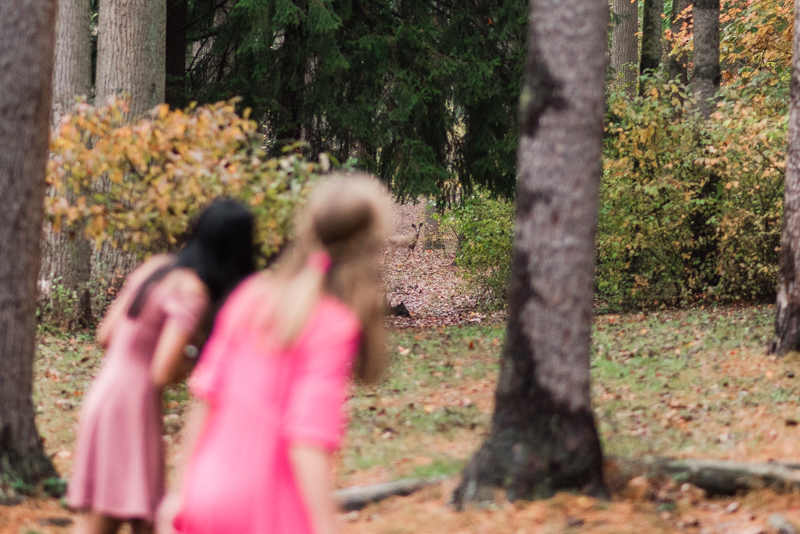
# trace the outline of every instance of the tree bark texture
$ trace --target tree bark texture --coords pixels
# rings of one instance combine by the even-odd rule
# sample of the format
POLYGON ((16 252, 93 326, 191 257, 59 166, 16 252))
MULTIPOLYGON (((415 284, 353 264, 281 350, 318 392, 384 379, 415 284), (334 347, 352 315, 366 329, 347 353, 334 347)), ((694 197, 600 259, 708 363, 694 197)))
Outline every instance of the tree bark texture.
POLYGON ((96 85, 96 103, 104 105, 109 96, 127 92, 131 99, 130 115, 135 117, 158 104, 163 103, 165 98, 166 26, 166 0, 104 0, 100 2, 98 29, 98 51, 96 85))
POLYGON ((776 304, 775 335, 770 348, 772 352, 783 355, 791 351, 800 351, 800 4, 796 4, 794 34, 792 71, 790 86, 790 109, 785 183, 784 214, 779 264, 776 304))
POLYGON ((453 501, 459 506, 491 499, 495 488, 504 488, 508 499, 545 497, 560 489, 576 488, 601 497, 607 495, 602 472, 602 455, 590 400, 590 347, 595 241, 603 127, 608 11, 607 0, 531 0, 526 78, 521 97, 516 223, 506 342, 503 350, 490 435, 465 468, 453 501))
MULTIPOLYGON (((52 125, 56 129, 62 115, 70 112, 77 96, 91 96, 91 79, 90 0, 58 0, 56 23, 55 58, 53 78, 52 125)), ((51 288, 57 284, 77 295, 79 301, 74 304, 89 302, 88 287, 92 246, 83 234, 82 227, 70 232, 53 233, 48 223, 45 227, 40 278, 46 280, 51 288)), ((91 323, 91 306, 74 306, 79 324, 91 323)))
POLYGON ((0 427, 0 468, 5 482, 17 479, 31 482, 55 472, 44 454, 34 421, 35 412, 32 400, 33 364, 35 350, 37 277, 41 259, 40 246, 51 106, 56 4, 55 0, 1 0, 0 5, 0 147, 0 288, 0 427))
MULTIPOLYGON (((657 70, 661 64, 662 54, 662 26, 663 0, 644 0, 643 4, 642 19, 642 45, 640 63, 639 74, 642 75, 649 71, 657 70)), ((640 92, 644 89, 642 85, 640 92)))
POLYGON ((720 86, 721 74, 719 57, 720 53, 720 0, 695 0, 693 8, 693 58, 692 89, 699 110, 703 117, 708 117, 711 113, 714 105, 712 100, 720 86))
POLYGON ((187 46, 188 4, 187 0, 167 0, 166 37, 166 102, 172 107, 184 107, 189 102, 184 102, 184 94, 187 56, 187 46))
POLYGON ((70 112, 77 96, 89 96, 91 92, 91 47, 90 20, 91 16, 89 0, 58 0, 56 23, 55 60, 53 78, 53 90, 52 113, 53 126, 57 125, 61 116, 70 112))
MULTIPOLYGON (((692 4, 692 0, 673 0, 672 5, 672 11, 671 32, 674 38, 681 30, 684 24, 690 24, 692 16, 690 12, 684 13, 687 8, 692 4)), ((688 84, 688 58, 686 54, 680 54, 678 55, 670 55, 668 62, 668 71, 669 79, 684 84, 688 84)))
POLYGON ((638 0, 613 0, 612 9, 615 20, 612 32, 611 65, 616 73, 622 73, 624 83, 635 91, 635 83, 638 77, 637 66, 639 61, 638 42, 639 23, 638 16, 638 0))

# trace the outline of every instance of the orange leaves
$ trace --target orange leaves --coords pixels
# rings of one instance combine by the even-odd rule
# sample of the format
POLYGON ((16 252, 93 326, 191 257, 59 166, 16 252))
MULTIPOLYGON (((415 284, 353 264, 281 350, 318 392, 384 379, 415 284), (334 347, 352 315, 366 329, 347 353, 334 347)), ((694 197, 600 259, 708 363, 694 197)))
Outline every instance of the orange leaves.
POLYGON ((321 165, 303 160, 293 153, 282 159, 269 159, 262 148, 263 141, 255 123, 237 115, 235 109, 236 100, 205 106, 172 111, 165 105, 158 106, 134 123, 126 122, 127 102, 113 97, 105 107, 95 108, 84 103, 77 104, 74 115, 64 117, 51 144, 51 159, 48 165, 48 183, 55 188, 55 196, 45 201, 47 214, 58 231, 62 224, 86 223, 86 233, 99 243, 109 239, 113 245, 143 253, 171 248, 187 230, 191 219, 213 199, 221 195, 238 197, 251 206, 256 216, 264 257, 274 254, 287 237, 294 205, 303 199, 321 165))

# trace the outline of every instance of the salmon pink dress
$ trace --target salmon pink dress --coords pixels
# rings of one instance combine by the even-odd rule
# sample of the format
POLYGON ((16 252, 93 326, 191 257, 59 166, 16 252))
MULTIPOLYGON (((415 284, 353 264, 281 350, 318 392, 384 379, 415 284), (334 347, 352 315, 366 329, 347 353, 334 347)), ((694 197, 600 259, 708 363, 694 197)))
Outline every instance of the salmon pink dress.
POLYGON ((270 292, 262 276, 255 275, 243 283, 229 298, 220 312, 201 361, 190 380, 192 392, 209 403, 209 413, 187 466, 183 487, 182 504, 173 524, 179 532, 197 534, 311 534, 313 530, 310 517, 294 477, 289 458, 289 448, 294 443, 312 444, 331 450, 339 446, 345 426, 344 407, 351 368, 360 343, 360 322, 351 309, 333 297, 323 297, 295 343, 284 350, 268 349, 258 334, 241 325, 264 301, 270 292))
MULTIPOLYGON (((133 320, 123 313, 111 333, 109 346, 104 364, 84 401, 77 434, 73 469, 67 496, 69 506, 75 509, 91 510, 114 518, 153 521, 156 509, 164 494, 164 463, 161 391, 150 382, 150 365, 161 331, 167 320, 175 321, 188 332, 193 332, 209 305, 207 297, 183 291, 171 284, 155 284, 139 316, 133 320)), ((141 267, 130 275, 121 293, 136 294, 148 270, 141 267)))

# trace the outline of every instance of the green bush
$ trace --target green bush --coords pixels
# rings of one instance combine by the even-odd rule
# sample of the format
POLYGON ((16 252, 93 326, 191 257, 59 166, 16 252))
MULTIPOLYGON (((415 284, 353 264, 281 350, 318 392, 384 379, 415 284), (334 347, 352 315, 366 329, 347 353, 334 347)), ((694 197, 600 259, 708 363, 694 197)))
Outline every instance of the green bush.
POLYGON ((785 107, 763 99, 745 98, 734 90, 723 91, 716 112, 706 121, 693 112, 684 88, 655 76, 644 95, 631 99, 621 92, 609 94, 598 232, 596 286, 599 298, 618 305, 644 306, 685 303, 702 299, 725 300, 757 300, 771 298, 775 289, 783 193, 783 163, 787 121, 785 107))
MULTIPOLYGON (((760 301, 774 298, 781 227, 787 122, 786 99, 777 91, 748 92, 747 86, 722 90, 716 112, 707 121, 695 114, 684 88, 655 75, 644 95, 631 98, 622 91, 609 93, 596 252, 596 297, 614 307, 633 308, 683 304, 699 301, 760 301)), ((458 235, 460 244, 456 261, 468 279, 485 291, 491 306, 504 302, 512 248, 513 204, 478 194, 448 214, 444 223, 458 235)))
POLYGON ((500 199, 493 199, 484 194, 479 193, 468 198, 459 206, 451 210, 443 219, 442 226, 454 232, 458 240, 456 263, 463 271, 467 280, 476 288, 483 293, 485 306, 490 309, 505 306, 508 281, 510 276, 511 258, 513 243, 513 222, 514 206, 513 202, 500 199))

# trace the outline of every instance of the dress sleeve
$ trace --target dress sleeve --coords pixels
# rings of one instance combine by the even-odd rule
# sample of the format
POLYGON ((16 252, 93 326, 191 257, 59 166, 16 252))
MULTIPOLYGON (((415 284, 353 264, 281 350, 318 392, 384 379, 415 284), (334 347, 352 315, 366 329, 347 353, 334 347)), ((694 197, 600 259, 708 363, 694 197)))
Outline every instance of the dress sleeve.
POLYGON ((187 332, 193 333, 202 319, 209 306, 209 298, 203 294, 176 289, 169 292, 164 301, 163 307, 168 319, 176 322, 187 332))
POLYGON ((301 364, 291 389, 283 427, 285 436, 289 441, 318 445, 328 449, 335 449, 340 443, 343 436, 345 424, 344 409, 348 382, 354 358, 358 350, 360 337, 360 325, 350 310, 342 310, 343 305, 338 305, 335 311, 318 315, 312 323, 307 334, 298 347, 301 364))

